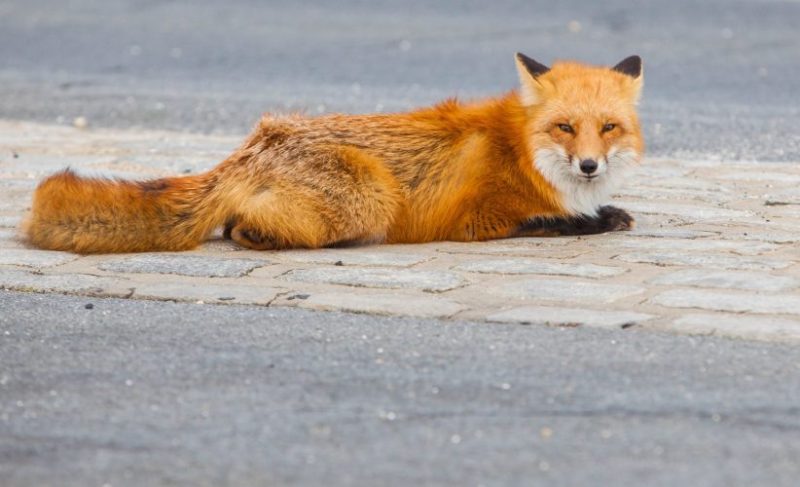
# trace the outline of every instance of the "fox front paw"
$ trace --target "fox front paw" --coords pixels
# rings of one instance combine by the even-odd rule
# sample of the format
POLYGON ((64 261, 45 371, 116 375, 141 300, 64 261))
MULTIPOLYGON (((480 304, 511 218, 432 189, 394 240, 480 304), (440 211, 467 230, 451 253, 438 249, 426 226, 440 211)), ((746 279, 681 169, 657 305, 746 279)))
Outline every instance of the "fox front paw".
POLYGON ((635 226, 635 221, 633 217, 624 210, 613 206, 603 206, 598 211, 598 217, 602 223, 603 231, 607 232, 618 231, 625 231, 632 230, 635 226))

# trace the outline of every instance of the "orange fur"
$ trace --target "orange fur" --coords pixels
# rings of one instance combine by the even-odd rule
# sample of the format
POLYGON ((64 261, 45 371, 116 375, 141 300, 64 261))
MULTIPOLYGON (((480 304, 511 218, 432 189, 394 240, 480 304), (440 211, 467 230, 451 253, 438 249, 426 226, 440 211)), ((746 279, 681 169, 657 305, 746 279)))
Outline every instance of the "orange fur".
POLYGON ((441 240, 471 241, 512 236, 521 223, 535 217, 570 216, 570 198, 538 169, 535 159, 538 148, 555 148, 582 157, 623 145, 641 154, 642 144, 634 107, 642 81, 606 68, 562 62, 540 76, 527 76, 521 69, 522 91, 471 104, 448 100, 433 107, 403 114, 305 116, 264 116, 242 146, 217 167, 201 175, 140 182, 86 179, 67 171, 49 177, 38 186, 25 230, 30 242, 42 248, 91 253, 192 249, 219 227, 226 224, 232 238, 244 246, 259 249, 306 247, 311 248, 354 242, 408 243, 441 240), (570 138, 556 128, 562 119, 572 120, 579 132, 570 138), (596 126, 612 117, 619 126, 617 133, 599 133, 596 126))

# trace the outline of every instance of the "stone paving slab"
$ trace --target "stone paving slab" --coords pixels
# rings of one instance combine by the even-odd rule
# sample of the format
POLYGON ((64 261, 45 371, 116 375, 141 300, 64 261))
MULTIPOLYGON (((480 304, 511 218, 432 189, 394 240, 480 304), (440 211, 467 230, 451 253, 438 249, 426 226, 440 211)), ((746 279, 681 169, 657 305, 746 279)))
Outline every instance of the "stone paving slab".
POLYGON ((662 251, 660 252, 634 252, 621 254, 613 258, 626 262, 650 264, 658 266, 684 266, 714 269, 766 270, 783 269, 791 266, 794 262, 777 259, 764 259, 744 258, 726 254, 694 253, 686 252, 680 253, 672 251, 662 251))
POLYGON ((626 201, 626 208, 633 212, 648 214, 674 215, 697 221, 713 219, 715 220, 722 219, 754 216, 750 212, 716 207, 704 205, 665 202, 645 201, 626 201))
POLYGON ((661 274, 648 282, 654 284, 670 286, 686 286, 711 288, 734 289, 770 292, 775 292, 800 288, 800 279, 789 276, 772 275, 767 273, 736 271, 719 271, 708 269, 686 269, 666 274, 661 274))
POLYGON ((590 251, 586 246, 566 247, 564 245, 578 241, 570 238, 562 238, 549 242, 542 242, 543 239, 531 238, 529 239, 497 240, 486 242, 459 243, 453 242, 446 246, 438 245, 433 246, 439 252, 461 255, 468 254, 506 256, 526 256, 565 259, 578 257, 590 251))
POLYGON ((425 318, 447 318, 467 309, 467 306, 443 297, 379 293, 359 294, 340 292, 315 292, 311 293, 296 293, 288 294, 276 304, 322 310, 331 310, 384 315, 401 315, 425 318))
POLYGON ((283 260, 301 263, 328 264, 338 265, 406 267, 424 262, 430 259, 428 255, 417 253, 390 252, 385 249, 373 252, 365 248, 357 249, 317 249, 310 251, 288 251, 280 253, 279 257, 283 260))
POLYGON ((639 286, 547 278, 541 277, 522 280, 508 280, 501 284, 486 287, 486 292, 500 296, 520 300, 557 301, 567 303, 611 303, 620 299, 643 293, 646 288, 639 286))
POLYGON ((21 217, 17 216, 9 216, 3 215, 5 216, 0 216, 0 227, 9 228, 15 228, 19 226, 22 221, 21 217))
POLYGON ((614 203, 631 211, 639 223, 633 232, 581 237, 513 239, 474 243, 439 242, 416 245, 400 245, 279 252, 254 252, 217 238, 190 252, 84 256, 31 249, 18 239, 16 230, 29 206, 31 192, 40 178, 69 164, 82 173, 143 178, 195 172, 212 167, 240 143, 240 138, 164 132, 85 130, 0 120, 0 288, 33 291, 224 304, 241 303, 393 315, 480 320, 493 322, 558 326, 592 326, 668 330, 675 333, 711 334, 759 340, 800 341, 800 172, 800 164, 694 160, 649 160, 621 191, 614 203))
POLYGON ((256 268, 271 264, 267 260, 223 258, 204 256, 169 254, 156 254, 148 253, 125 258, 103 262, 97 266, 101 270, 120 273, 139 273, 172 274, 201 277, 242 277, 256 268))
POLYGON ((657 295, 651 299, 652 303, 670 307, 753 313, 800 315, 800 294, 771 294, 767 295, 759 294, 755 295, 749 294, 703 290, 672 289, 657 295))
POLYGON ((353 269, 349 268, 317 268, 292 270, 280 277, 288 281, 336 284, 357 287, 387 288, 406 289, 411 288, 429 292, 441 292, 451 290, 464 285, 469 282, 455 274, 445 271, 422 271, 406 269, 372 268, 353 269))
POLYGON ((655 317, 644 313, 594 310, 590 309, 531 306, 523 306, 488 315, 486 319, 491 322, 504 322, 526 324, 535 324, 555 326, 577 326, 610 327, 616 328, 634 326, 655 317))
MULTIPOLYGON (((18 232, 16 229, 10 228, 0 228, 0 247, 5 248, 16 248, 18 249, 22 248, 26 248, 24 241, 17 236, 18 232)), ((19 262, 15 261, 11 263, 19 265, 19 262)))
POLYGON ((741 315, 725 313, 715 314, 692 313, 679 317, 671 325, 675 331, 703 335, 733 335, 744 336, 757 339, 782 341, 800 341, 800 321, 783 318, 741 315))
POLYGON ((277 288, 237 284, 221 284, 202 282, 177 282, 161 282, 137 283, 132 297, 154 299, 197 302, 201 304, 206 303, 231 304, 248 304, 269 305, 280 294, 287 291, 277 288))
POLYGON ((5 265, 9 264, 21 266, 37 268, 52 267, 67 263, 77 259, 77 255, 65 252, 23 249, 4 248, 0 254, 0 265, 5 265))
POLYGON ((86 274, 44 274, 5 268, 1 268, 0 273, 0 289, 6 289, 10 290, 44 292, 49 291, 63 293, 83 294, 99 296, 105 295, 119 297, 119 296, 130 297, 133 293, 133 285, 121 277, 105 277, 86 274))
POLYGON ((530 274, 553 275, 599 278, 616 276, 627 272, 626 268, 592 264, 578 264, 558 262, 544 262, 539 260, 519 258, 517 259, 500 259, 473 261, 455 266, 454 270, 491 274, 530 274))
POLYGON ((629 239, 621 241, 610 241, 606 245, 625 249, 671 251, 689 252, 710 251, 726 251, 738 255, 761 255, 779 248, 774 244, 758 242, 748 242, 721 240, 702 240, 682 239, 662 238, 657 240, 649 239, 629 239))

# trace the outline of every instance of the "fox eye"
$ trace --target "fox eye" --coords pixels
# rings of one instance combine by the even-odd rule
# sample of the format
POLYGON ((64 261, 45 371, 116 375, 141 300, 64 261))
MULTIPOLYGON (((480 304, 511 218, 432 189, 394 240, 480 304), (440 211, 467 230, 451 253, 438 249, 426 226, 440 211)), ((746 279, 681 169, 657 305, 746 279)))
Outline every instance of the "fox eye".
POLYGON ((616 128, 616 124, 610 123, 606 123, 602 128, 602 132, 604 133, 609 132, 615 129, 616 128))
POLYGON ((558 124, 557 127, 563 132, 572 134, 574 133, 574 129, 571 125, 561 123, 563 124, 558 124))

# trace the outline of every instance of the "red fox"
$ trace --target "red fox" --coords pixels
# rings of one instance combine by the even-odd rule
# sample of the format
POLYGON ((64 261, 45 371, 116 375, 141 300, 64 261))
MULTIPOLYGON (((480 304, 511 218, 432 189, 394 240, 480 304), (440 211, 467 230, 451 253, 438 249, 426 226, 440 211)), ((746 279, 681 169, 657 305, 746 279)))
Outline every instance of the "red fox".
POLYGON ((139 182, 84 178, 66 170, 46 178, 35 191, 31 212, 23 227, 29 241, 40 248, 95 253, 193 249, 222 226, 226 237, 249 249, 313 248, 366 243, 414 243, 444 240, 473 241, 521 236, 592 234, 633 228, 634 220, 623 210, 604 204, 627 170, 639 164, 644 150, 636 109, 643 83, 641 58, 632 55, 612 68, 558 61, 550 68, 518 52, 516 62, 521 88, 499 97, 467 104, 451 99, 431 107, 406 113, 309 117, 265 115, 242 145, 222 163, 204 174, 139 182))

